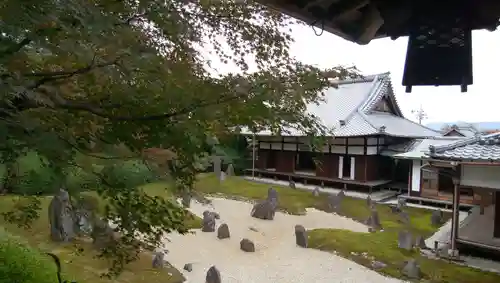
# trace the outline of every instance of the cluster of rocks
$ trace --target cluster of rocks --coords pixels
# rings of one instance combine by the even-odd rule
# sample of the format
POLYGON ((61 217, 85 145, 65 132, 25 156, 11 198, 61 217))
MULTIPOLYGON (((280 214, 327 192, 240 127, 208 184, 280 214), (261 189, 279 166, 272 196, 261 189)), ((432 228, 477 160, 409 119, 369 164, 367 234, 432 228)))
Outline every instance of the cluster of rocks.
POLYGON ((103 246, 104 238, 107 240, 116 238, 114 231, 110 228, 108 224, 97 216, 95 212, 97 208, 97 201, 92 197, 80 197, 74 206, 69 194, 63 187, 56 194, 49 203, 48 212, 51 239, 56 242, 67 242, 71 241, 77 236, 92 236, 94 243, 97 247, 103 246))

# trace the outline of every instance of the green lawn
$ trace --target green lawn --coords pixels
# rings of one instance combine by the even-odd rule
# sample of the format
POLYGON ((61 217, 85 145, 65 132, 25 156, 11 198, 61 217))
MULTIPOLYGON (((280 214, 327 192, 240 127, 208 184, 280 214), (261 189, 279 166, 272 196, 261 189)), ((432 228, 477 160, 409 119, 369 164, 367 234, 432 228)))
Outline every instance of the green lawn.
MULTIPOLYGON (((393 214, 387 205, 376 205, 377 210, 384 229, 383 232, 369 233, 358 233, 345 230, 331 229, 317 229, 309 231, 309 247, 317 249, 332 252, 371 268, 371 257, 388 265, 378 272, 398 278, 404 278, 399 271, 404 260, 416 258, 420 264, 425 279, 434 283, 489 283, 500 282, 500 275, 457 265, 441 260, 432 260, 422 256, 416 251, 412 252, 400 250, 397 246, 397 233, 405 227, 399 220, 399 216, 393 214), (362 256, 361 253, 368 253, 368 256, 362 256)), ((198 191, 212 195, 218 195, 232 198, 254 200, 264 199, 267 195, 267 190, 271 185, 266 184, 250 182, 238 177, 231 177, 221 183, 212 175, 201 175, 196 187, 198 191)), ((272 185, 278 191, 279 199, 279 209, 294 214, 303 214, 308 206, 323 210, 327 207, 326 195, 322 194, 318 197, 314 197, 310 191, 293 190, 289 188, 272 185)), ((411 223, 410 229, 414 235, 431 236, 437 229, 430 225, 431 211, 423 209, 409 207, 405 210, 410 215, 411 223)), ((346 197, 341 206, 340 214, 358 221, 365 221, 368 217, 370 212, 364 200, 346 197)))
MULTIPOLYGON (((110 281, 99 276, 106 271, 108 266, 107 262, 95 258, 96 252, 92 249, 89 241, 79 240, 73 243, 64 245, 51 242, 49 238, 48 205, 50 201, 50 197, 41 197, 42 205, 43 209, 40 213, 40 217, 33 225, 31 229, 26 230, 5 222, 2 216, 0 219, 0 226, 3 226, 9 233, 20 236, 31 246, 39 249, 44 252, 51 252, 56 254, 62 259, 63 273, 64 279, 70 280, 74 280, 80 283, 102 283, 110 281)), ((183 282, 184 278, 176 268, 169 268, 159 271, 151 268, 151 253, 145 252, 141 254, 140 259, 126 267, 125 271, 113 282, 122 283, 145 283, 154 282, 177 283, 183 282)), ((143 187, 146 192, 151 194, 169 198, 172 196, 164 189, 167 185, 160 183, 154 183, 143 187)), ((11 209, 15 197, 9 196, 0 196, 0 213, 11 209)), ((201 227, 201 219, 192 214, 186 221, 189 228, 197 228, 201 227)))

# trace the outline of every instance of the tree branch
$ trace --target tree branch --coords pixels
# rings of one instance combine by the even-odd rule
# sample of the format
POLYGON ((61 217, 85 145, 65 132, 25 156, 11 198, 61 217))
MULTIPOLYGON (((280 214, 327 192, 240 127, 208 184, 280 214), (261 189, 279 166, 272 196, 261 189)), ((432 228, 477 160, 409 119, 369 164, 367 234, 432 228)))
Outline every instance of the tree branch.
POLYGON ((100 108, 86 103, 81 103, 75 102, 58 97, 54 102, 56 107, 69 110, 88 112, 97 116, 115 121, 149 121, 170 119, 175 117, 189 114, 191 112, 207 107, 237 100, 243 98, 243 96, 234 95, 236 96, 222 96, 215 100, 211 101, 203 101, 198 103, 194 103, 188 106, 184 107, 172 112, 163 113, 159 114, 142 116, 128 116, 112 115, 105 112, 100 108))
POLYGON ((13 54, 19 51, 25 46, 31 43, 32 41, 33 40, 27 37, 25 38, 19 42, 7 48, 2 52, 0 54, 0 58, 2 58, 13 54))

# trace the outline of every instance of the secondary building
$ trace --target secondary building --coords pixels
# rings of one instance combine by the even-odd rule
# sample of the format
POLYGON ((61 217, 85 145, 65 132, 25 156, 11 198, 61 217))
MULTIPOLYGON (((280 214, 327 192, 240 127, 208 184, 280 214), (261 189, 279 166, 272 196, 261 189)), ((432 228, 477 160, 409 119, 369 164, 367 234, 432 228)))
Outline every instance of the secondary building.
POLYGON ((429 169, 437 180, 444 179, 449 183, 446 187, 451 187, 454 214, 451 240, 452 250, 456 250, 460 244, 465 247, 472 246, 478 248, 500 252, 500 133, 460 140, 450 144, 430 147, 425 159, 428 163, 429 169), (479 209, 474 209, 465 221, 459 225, 458 218, 458 205, 464 197, 472 197, 479 202, 479 209))

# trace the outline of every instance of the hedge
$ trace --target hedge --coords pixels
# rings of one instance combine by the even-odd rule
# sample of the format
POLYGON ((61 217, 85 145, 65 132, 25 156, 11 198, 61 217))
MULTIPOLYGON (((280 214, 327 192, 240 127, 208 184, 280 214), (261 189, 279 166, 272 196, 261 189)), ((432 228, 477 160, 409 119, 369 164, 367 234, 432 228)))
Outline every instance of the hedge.
POLYGON ((42 253, 36 249, 31 248, 19 238, 8 233, 0 226, 0 283, 53 283, 57 282, 57 271, 55 263, 49 256, 42 253))

